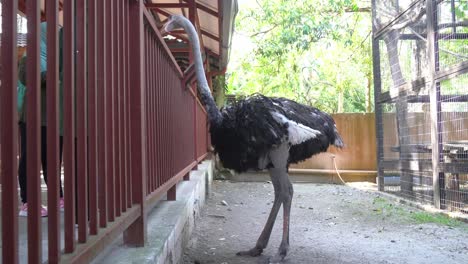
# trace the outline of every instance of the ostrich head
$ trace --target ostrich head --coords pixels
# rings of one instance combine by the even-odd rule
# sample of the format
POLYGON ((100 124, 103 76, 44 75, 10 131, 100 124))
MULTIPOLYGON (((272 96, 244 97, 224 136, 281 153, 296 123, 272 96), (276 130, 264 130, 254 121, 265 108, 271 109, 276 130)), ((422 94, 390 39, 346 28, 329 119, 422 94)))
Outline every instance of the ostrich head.
POLYGON ((169 33, 174 30, 183 27, 184 23, 186 23, 186 19, 184 16, 178 15, 172 15, 170 16, 169 16, 168 20, 162 29, 162 33, 169 33))

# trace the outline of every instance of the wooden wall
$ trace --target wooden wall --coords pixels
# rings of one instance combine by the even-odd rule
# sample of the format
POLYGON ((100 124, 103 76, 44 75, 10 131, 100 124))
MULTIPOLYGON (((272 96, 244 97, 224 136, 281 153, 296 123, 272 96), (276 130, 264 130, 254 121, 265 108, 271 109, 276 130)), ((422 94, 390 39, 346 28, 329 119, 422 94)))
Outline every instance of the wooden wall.
POLYGON ((368 170, 375 171, 377 167, 376 154, 376 144, 375 117, 374 113, 368 113, 364 114, 358 113, 345 113, 341 114, 336 114, 332 115, 345 144, 345 148, 340 150, 330 146, 329 152, 317 155, 299 164, 291 166, 291 168, 308 169, 334 169, 331 157, 331 153, 335 155, 338 169, 343 170, 368 170))

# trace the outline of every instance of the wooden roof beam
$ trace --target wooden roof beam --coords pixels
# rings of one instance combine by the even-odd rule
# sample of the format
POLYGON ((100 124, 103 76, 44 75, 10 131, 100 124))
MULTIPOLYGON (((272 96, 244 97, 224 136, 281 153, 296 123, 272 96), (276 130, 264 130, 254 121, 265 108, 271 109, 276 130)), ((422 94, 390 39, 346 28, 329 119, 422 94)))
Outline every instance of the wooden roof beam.
MULTIPOLYGON (((216 11, 206 6, 201 3, 198 3, 197 1, 196 6, 197 8, 213 16, 216 16, 217 17, 219 13, 216 11)), ((190 0, 183 0, 184 2, 188 2, 190 0)))

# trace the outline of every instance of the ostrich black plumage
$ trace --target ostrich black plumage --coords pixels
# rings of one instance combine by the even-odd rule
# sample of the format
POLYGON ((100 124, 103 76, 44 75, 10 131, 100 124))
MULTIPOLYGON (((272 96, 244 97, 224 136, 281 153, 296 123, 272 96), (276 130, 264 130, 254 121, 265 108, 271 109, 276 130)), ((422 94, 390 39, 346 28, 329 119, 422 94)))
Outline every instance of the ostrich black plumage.
POLYGON ((275 194, 273 206, 265 226, 255 246, 251 250, 239 252, 238 255, 259 256, 267 245, 279 209, 283 204, 283 237, 277 253, 271 262, 279 262, 283 260, 287 253, 289 246, 289 225, 291 204, 293 193, 293 187, 288 176, 288 165, 304 160, 315 154, 326 151, 331 144, 340 148, 343 147, 343 142, 337 130, 333 119, 327 114, 315 108, 299 104, 291 100, 283 98, 271 98, 260 95, 255 95, 225 108, 220 111, 216 106, 207 83, 203 67, 198 36, 191 22, 183 16, 172 15, 162 30, 168 32, 181 27, 187 32, 192 46, 199 93, 207 111, 210 126, 211 142, 224 167, 240 172, 246 171, 250 169, 257 170, 268 169, 270 174, 275 194))

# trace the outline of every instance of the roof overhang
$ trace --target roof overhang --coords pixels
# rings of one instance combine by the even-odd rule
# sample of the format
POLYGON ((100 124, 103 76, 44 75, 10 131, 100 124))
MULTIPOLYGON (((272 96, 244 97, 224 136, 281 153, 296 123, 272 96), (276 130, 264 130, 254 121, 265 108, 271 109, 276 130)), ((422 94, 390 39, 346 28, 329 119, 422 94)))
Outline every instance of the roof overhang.
MULTIPOLYGON (((212 71, 224 71, 228 65, 231 44, 235 21, 238 10, 237 0, 145 0, 146 7, 151 10, 156 20, 161 27, 166 20, 168 16, 172 14, 180 14, 186 16, 195 24, 199 31, 201 43, 204 48, 203 52, 208 60, 212 71)), ((186 34, 182 30, 172 34, 176 39, 172 39, 166 38, 166 42, 182 69, 186 68, 189 63, 189 47, 186 34)), ((59 0, 59 24, 63 24, 63 0, 59 0)), ((24 14, 26 10, 26 0, 18 0, 19 11, 24 14)), ((45 22, 45 0, 41 0, 41 19, 45 22)))
MULTIPOLYGON (((156 19, 162 26, 169 16, 175 14, 183 15, 190 19, 196 26, 200 36, 200 41, 204 49, 203 51, 210 62, 210 66, 216 68, 212 70, 222 71, 227 67, 234 28, 235 17, 238 11, 237 0, 146 0, 146 7, 152 11, 156 19)), ((187 34, 182 30, 170 33, 175 38, 166 38, 166 42, 173 53, 174 57, 182 64, 181 68, 187 67, 189 62, 189 48, 187 34)))

